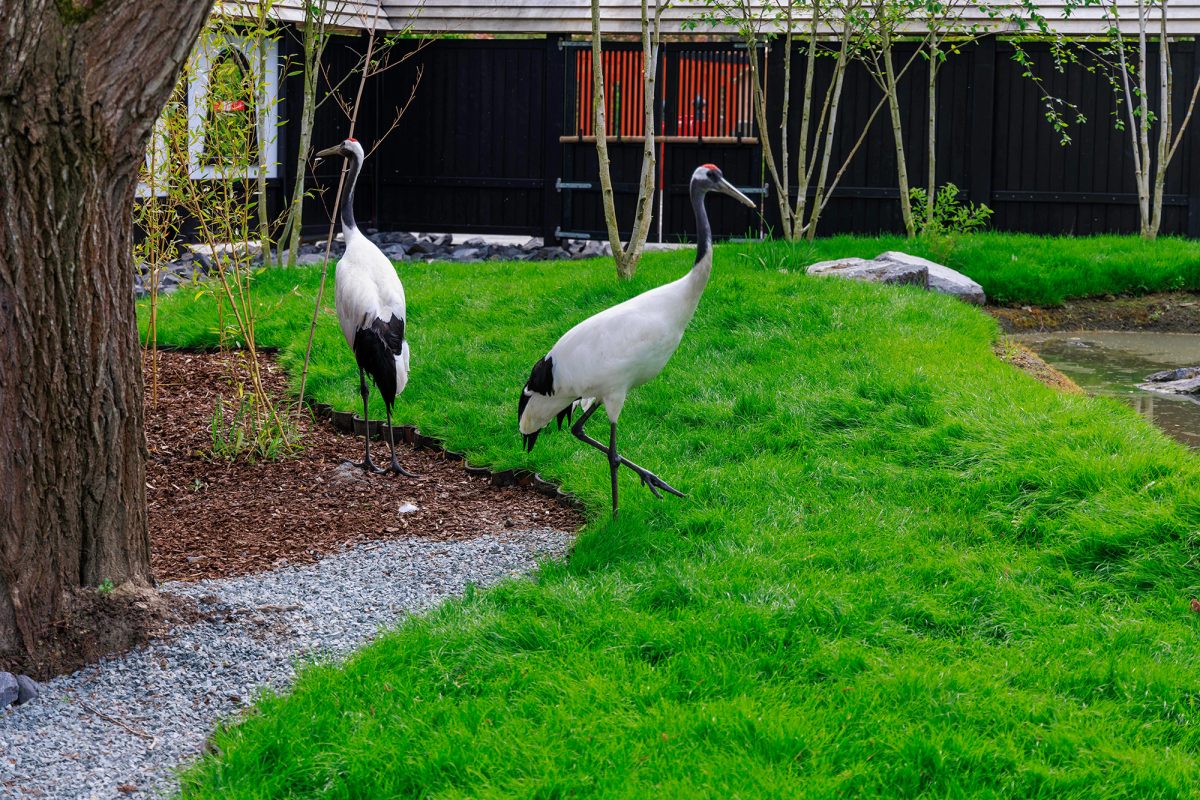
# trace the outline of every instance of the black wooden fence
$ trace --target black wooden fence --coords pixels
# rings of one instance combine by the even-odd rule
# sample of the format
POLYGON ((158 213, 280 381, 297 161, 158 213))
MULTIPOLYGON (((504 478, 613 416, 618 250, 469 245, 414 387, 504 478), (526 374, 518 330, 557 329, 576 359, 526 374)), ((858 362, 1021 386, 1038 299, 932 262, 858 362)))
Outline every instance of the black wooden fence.
MULTIPOLYGON (((357 195, 359 219, 382 229, 597 237, 604 229, 589 116, 580 112, 590 81, 590 54, 577 44, 552 37, 508 40, 448 40, 435 43, 370 82, 357 134, 369 147, 391 123, 394 109, 406 102, 419 68, 423 76, 408 112, 367 164, 357 195)), ((1138 220, 1129 136, 1113 127, 1113 98, 1105 78, 1077 66, 1058 72, 1044 47, 1027 47, 1049 93, 1072 101, 1089 121, 1071 126, 1072 143, 1064 147, 1045 118, 1041 89, 1023 75, 1006 42, 986 39, 951 57, 939 73, 937 183, 955 182, 967 199, 993 207, 995 229, 1045 234, 1136 233, 1138 220)), ((661 136, 662 199, 656 199, 651 238, 674 242, 691 235, 693 223, 686 199, 686 183, 696 164, 716 162, 739 187, 767 189, 755 125, 736 109, 729 80, 746 51, 730 43, 673 43, 664 46, 659 71, 656 134, 661 136)), ((892 131, 885 112, 880 114, 842 179, 821 222, 820 234, 901 231, 892 131)), ((1194 123, 1169 170, 1162 232, 1200 238, 1200 140, 1194 123)), ((619 112, 625 128, 610 126, 613 173, 622 225, 629 225, 641 162, 640 97, 625 81, 619 112)), ((926 178, 926 62, 918 57, 902 83, 902 123, 910 180, 920 187, 926 178)), ((847 75, 833 164, 850 149, 881 95, 865 71, 856 66, 847 75)), ((766 192, 762 218, 732 204, 712 204, 716 232, 724 236, 755 235, 779 227, 777 200, 766 192)), ((782 79, 781 45, 763 48, 768 95, 769 134, 778 153, 782 79)), ((1173 47, 1177 116, 1180 120, 1200 61, 1200 41, 1173 47)), ((319 112, 313 145, 324 146, 345 136, 348 123, 332 101, 319 112)), ((363 42, 349 38, 329 51, 330 74, 348 67, 363 42)), ((326 220, 329 196, 306 209, 305 222, 315 228, 326 220)), ((299 78, 289 77, 284 91, 298 116, 299 78)), ((318 183, 336 185, 335 165, 323 165, 318 183)), ((821 59, 816 80, 818 91, 829 77, 830 59, 821 59)), ((285 125, 285 152, 294 152, 296 122, 285 125)), ((792 78, 794 121, 803 81, 799 73, 792 78)), ((612 70, 641 65, 637 55, 612 70)), ((614 45, 611 50, 636 53, 631 45, 614 45)), ((902 46, 896 56, 902 64, 910 53, 902 46)), ((284 185, 295 178, 285 170, 284 185)))

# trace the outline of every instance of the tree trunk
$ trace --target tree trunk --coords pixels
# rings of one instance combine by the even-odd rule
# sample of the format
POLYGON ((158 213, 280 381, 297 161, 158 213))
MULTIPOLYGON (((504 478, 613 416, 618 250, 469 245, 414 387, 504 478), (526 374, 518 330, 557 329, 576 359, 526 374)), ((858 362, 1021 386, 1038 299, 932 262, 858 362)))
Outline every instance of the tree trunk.
MULTIPOLYGON (((324 24, 327 2, 319 0, 305 4, 303 97, 294 183, 286 221, 281 238, 286 235, 287 266, 295 267, 299 252, 302 227, 302 215, 309 154, 317 103, 316 98, 320 64, 327 39, 324 24)), ((279 259, 282 264, 282 252, 279 259)))
POLYGON ((593 129, 598 160, 603 206, 610 244, 619 277, 627 278, 632 275, 626 271, 623 247, 620 240, 607 145, 606 116, 606 107, 599 0, 592 0, 592 35, 593 129))
POLYGON ((915 234, 915 225, 912 212, 906 161, 904 150, 896 74, 893 63, 891 42, 889 37, 884 36, 882 58, 884 67, 885 83, 891 119, 897 163, 897 172, 900 195, 900 206, 907 237, 912 238, 915 234))
MULTIPOLYGON (((827 201, 827 182, 839 116, 840 101, 844 85, 844 79, 852 45, 851 22, 845 19, 831 84, 825 96, 824 105, 828 109, 827 116, 823 123, 824 144, 821 148, 820 165, 808 220, 804 224, 805 239, 810 242, 815 239, 817 228, 824 206, 827 201)), ((862 131, 864 136, 874 119, 874 111, 862 131)), ((857 148, 857 144, 847 157, 847 163, 857 148)), ((818 125, 818 138, 821 134, 822 127, 818 125)))
MULTIPOLYGON (((780 173, 772 146, 766 108, 765 90, 761 77, 757 37, 748 26, 746 29, 752 33, 744 38, 747 47, 751 81, 751 93, 752 105, 755 116, 763 159, 776 194, 776 199, 779 207, 783 237, 788 240, 792 239, 790 198, 784 188, 786 183, 780 173)), ((788 143, 784 141, 781 146, 786 148, 788 143)))
POLYGON ((633 227, 624 255, 621 277, 632 278, 648 238, 650 224, 653 214, 653 204, 657 161, 654 131, 657 63, 660 37, 660 12, 656 6, 653 28, 648 13, 647 0, 642 0, 641 19, 643 54, 643 108, 644 122, 643 157, 633 227))
POLYGON ((928 231, 932 228, 937 192, 936 173, 937 115, 936 111, 937 97, 937 77, 940 65, 939 63, 940 51, 936 30, 936 21, 932 17, 930 21, 929 59, 927 91, 927 192, 923 229, 928 231))
POLYGON ((139 168, 155 118, 168 96, 212 2, 177 3, 159 0, 94 3, 42 0, 0 0, 1 40, 8 65, 0 75, 0 189, 5 200, 0 223, 0 510, 0 662, 36 655, 72 590, 105 582, 151 585, 146 515, 140 355, 131 282, 131 209, 139 168))
POLYGON ((1156 166, 1152 194, 1150 229, 1148 239, 1156 238, 1161 227, 1163 199, 1166 172, 1170 162, 1170 144, 1173 130, 1172 117, 1173 89, 1173 79, 1166 22, 1167 4, 1164 0, 1161 9, 1161 24, 1159 42, 1159 95, 1160 108, 1158 119, 1159 135, 1155 160, 1156 166))
POLYGON ((263 263, 272 263, 271 221, 269 215, 267 195, 267 174, 270 166, 267 158, 268 140, 277 137, 277 130, 264 131, 261 122, 276 99, 265 95, 268 82, 268 70, 275 70, 277 65, 268 63, 267 55, 268 33, 271 25, 270 14, 272 10, 271 0, 262 0, 259 5, 254 32, 257 45, 257 73, 255 79, 255 99, 265 98, 266 103, 257 110, 254 119, 257 129, 257 153, 256 198, 260 244, 263 263))

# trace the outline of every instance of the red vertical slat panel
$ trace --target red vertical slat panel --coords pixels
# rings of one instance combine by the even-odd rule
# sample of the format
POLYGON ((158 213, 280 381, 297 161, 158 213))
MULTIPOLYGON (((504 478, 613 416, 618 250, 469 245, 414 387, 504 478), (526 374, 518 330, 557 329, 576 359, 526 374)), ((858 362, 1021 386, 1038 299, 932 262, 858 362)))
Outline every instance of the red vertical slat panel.
POLYGON ((687 90, 688 82, 687 78, 688 64, 686 53, 681 52, 677 63, 678 76, 676 117, 677 115, 677 134, 681 136, 690 135, 690 127, 687 120, 687 90))
POLYGON ((576 51, 577 94, 579 98, 577 110, 576 128, 578 135, 586 135, 589 129, 587 122, 587 109, 589 105, 588 96, 588 89, 591 80, 589 59, 588 54, 582 51, 576 51))
POLYGON ((684 118, 686 122, 688 136, 695 136, 696 130, 694 98, 695 94, 695 59, 689 55, 685 60, 686 68, 686 78, 684 84, 683 104, 684 108, 684 118))
POLYGON ((636 78, 637 70, 636 60, 633 53, 630 51, 626 58, 629 62, 629 102, 625 104, 625 136, 634 136, 634 110, 637 106, 637 88, 642 84, 641 80, 636 78))
POLYGON ((632 50, 626 50, 625 55, 625 132, 625 136, 632 136, 634 132, 634 109, 637 103, 637 81, 634 77, 637 71, 632 50))
POLYGON ((586 119, 587 99, 587 81, 583 71, 583 50, 575 50, 575 132, 581 136, 587 131, 586 119))
POLYGON ((625 135, 627 122, 626 117, 628 105, 627 101, 628 81, 628 52, 621 50, 616 53, 620 90, 619 96, 620 104, 617 110, 616 133, 619 138, 625 135))

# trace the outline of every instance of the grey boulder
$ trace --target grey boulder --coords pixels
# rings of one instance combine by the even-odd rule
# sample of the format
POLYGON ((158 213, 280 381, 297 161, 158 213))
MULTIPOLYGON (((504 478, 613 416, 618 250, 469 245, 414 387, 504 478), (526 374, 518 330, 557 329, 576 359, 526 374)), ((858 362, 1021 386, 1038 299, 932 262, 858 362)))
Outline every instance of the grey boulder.
POLYGON ((7 672, 0 672, 0 709, 6 708, 17 701, 20 694, 20 688, 16 676, 7 672))
POLYGON ((26 675, 17 675, 16 679, 18 686, 18 696, 14 705, 22 705, 38 697, 40 690, 39 685, 26 675))
POLYGON ((1146 382, 1140 385, 1140 388, 1159 392, 1179 394, 1200 394, 1200 367, 1188 367, 1154 373, 1146 378, 1146 382))
POLYGON ((807 274, 828 277, 838 277, 862 281, 894 285, 915 285, 925 289, 929 289, 929 273, 925 267, 869 260, 853 257, 815 263, 807 268, 807 274))
POLYGON ((963 274, 938 263, 922 258, 897 251, 888 251, 876 257, 875 261, 922 267, 928 269, 928 288, 933 291, 955 296, 966 302, 978 305, 985 305, 986 295, 981 285, 963 274))

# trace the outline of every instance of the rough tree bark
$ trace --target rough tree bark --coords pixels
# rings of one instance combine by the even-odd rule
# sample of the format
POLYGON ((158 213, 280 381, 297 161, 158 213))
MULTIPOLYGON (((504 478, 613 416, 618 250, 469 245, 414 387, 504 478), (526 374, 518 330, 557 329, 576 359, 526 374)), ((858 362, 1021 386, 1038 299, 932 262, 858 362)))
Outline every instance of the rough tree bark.
POLYGON ((144 586, 151 583, 146 515, 140 360, 131 283, 131 208, 140 165, 154 121, 173 88, 175 78, 211 6, 211 0, 181 3, 164 0, 0 0, 0 47, 7 63, 0 75, 0 335, 0 661, 36 654, 71 591, 107 580, 144 586))

